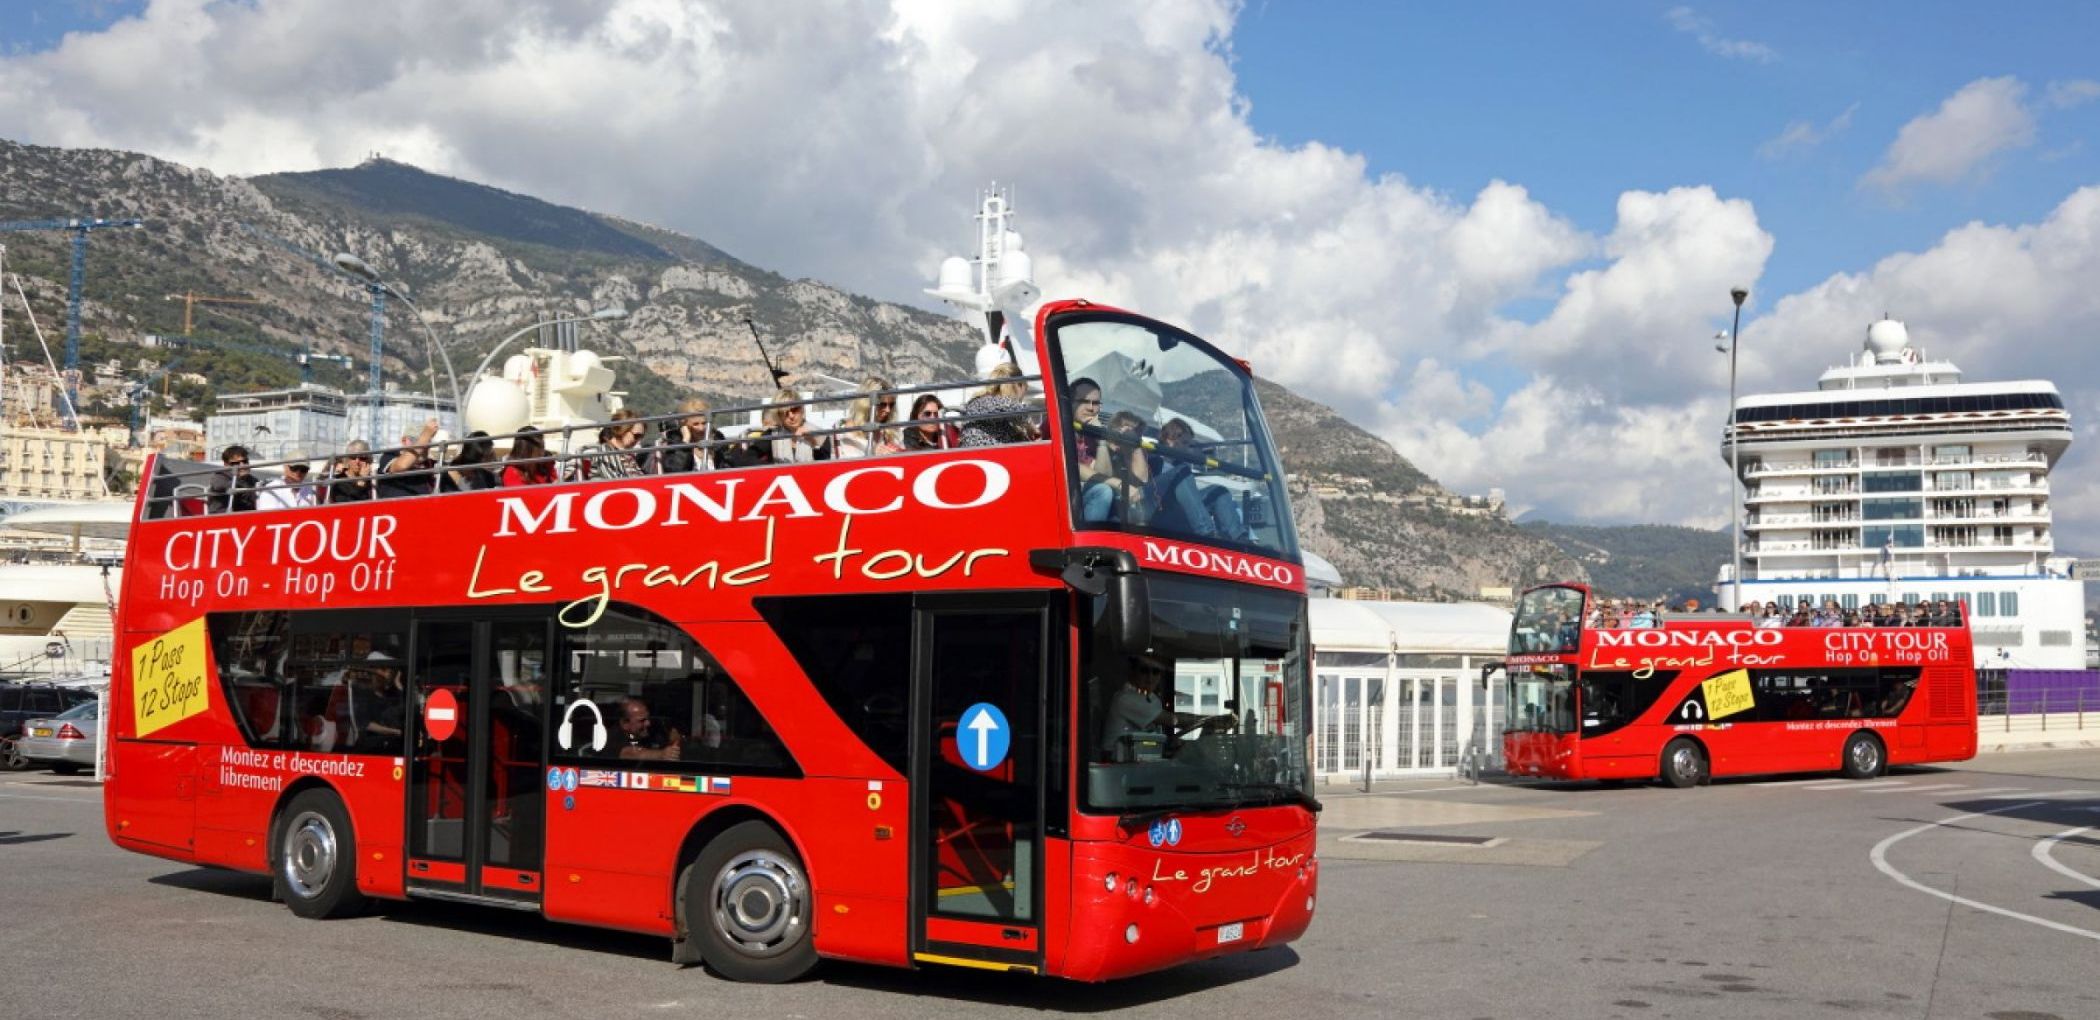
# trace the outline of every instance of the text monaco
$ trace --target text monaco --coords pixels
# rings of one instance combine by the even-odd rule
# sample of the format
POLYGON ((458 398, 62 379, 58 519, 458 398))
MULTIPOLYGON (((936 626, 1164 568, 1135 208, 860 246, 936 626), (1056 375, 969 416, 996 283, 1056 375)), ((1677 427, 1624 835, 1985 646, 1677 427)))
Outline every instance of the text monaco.
POLYGON ((562 491, 545 496, 503 496, 496 537, 573 533, 580 525, 595 531, 622 531, 648 526, 675 527, 703 517, 719 523, 777 518, 810 518, 824 516, 818 505, 835 515, 862 516, 894 513, 910 505, 938 511, 967 510, 995 502, 1009 490, 1012 478, 1004 466, 985 460, 959 460, 937 464, 908 478, 904 466, 884 465, 851 469, 826 481, 814 502, 796 475, 782 474, 765 481, 762 491, 748 484, 755 479, 736 477, 677 483, 661 487, 621 486, 583 493, 562 491), (952 489, 943 494, 941 479, 953 476, 952 489))
POLYGON ((1148 540, 1144 544, 1145 560, 1172 566, 1240 577, 1287 586, 1295 582, 1295 572, 1287 565, 1214 550, 1148 540))

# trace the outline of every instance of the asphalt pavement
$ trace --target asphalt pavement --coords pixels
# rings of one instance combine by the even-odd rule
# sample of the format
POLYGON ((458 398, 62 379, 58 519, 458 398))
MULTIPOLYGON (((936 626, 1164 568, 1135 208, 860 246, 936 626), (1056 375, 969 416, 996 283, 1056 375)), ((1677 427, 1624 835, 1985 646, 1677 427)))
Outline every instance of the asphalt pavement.
POLYGON ((1823 777, 1723 781, 1698 789, 1424 781, 1382 784, 1372 793, 1324 790, 1321 915, 1300 943, 1102 987, 944 968, 914 972, 827 963, 813 979, 783 987, 738 986, 669 962, 663 940, 556 924, 504 911, 428 903, 383 905, 368 916, 338 922, 303 922, 269 900, 267 879, 182 866, 113 849, 102 833, 98 789, 89 781, 31 774, 0 775, 0 915, 8 932, 4 993, 11 1015, 45 1017, 464 1017, 722 1015, 878 1018, 1042 1012, 1178 1014, 1216 1020, 1310 1016, 1529 1017, 1984 1017, 2000 1020, 2100 1018, 2100 750, 1997 753, 1957 767, 1907 770, 1867 783, 1823 777))

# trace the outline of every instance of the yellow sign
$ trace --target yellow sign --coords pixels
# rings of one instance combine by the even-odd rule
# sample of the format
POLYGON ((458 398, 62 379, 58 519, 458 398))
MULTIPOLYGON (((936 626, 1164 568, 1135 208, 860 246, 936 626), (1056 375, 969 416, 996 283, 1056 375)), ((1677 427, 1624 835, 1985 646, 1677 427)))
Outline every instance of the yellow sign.
POLYGON ((1751 709, 1755 704, 1747 670, 1737 669, 1712 677, 1701 684, 1707 707, 1709 720, 1716 720, 1751 709))
POLYGON ((200 617, 135 647, 132 653, 133 662, 132 681, 135 735, 146 736, 174 723, 207 711, 210 703, 210 686, 206 678, 206 637, 204 619, 200 617))

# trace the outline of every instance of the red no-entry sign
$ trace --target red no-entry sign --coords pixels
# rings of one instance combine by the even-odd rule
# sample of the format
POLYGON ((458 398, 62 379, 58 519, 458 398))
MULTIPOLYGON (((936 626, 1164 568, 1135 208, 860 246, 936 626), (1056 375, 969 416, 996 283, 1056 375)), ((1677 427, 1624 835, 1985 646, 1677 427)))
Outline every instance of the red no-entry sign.
POLYGON ((429 695, 424 710, 424 723, 426 731, 432 739, 442 742, 450 739, 456 731, 459 718, 459 705, 449 689, 438 689, 429 695))

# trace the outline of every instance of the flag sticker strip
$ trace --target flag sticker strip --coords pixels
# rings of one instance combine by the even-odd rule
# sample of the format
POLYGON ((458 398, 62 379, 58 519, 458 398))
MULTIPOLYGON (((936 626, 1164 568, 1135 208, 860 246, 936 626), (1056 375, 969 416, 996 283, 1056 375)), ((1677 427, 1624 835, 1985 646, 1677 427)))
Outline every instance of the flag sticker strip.
POLYGON ((575 787, 640 790, 725 795, 732 793, 734 783, 730 777, 685 775, 594 769, 573 771, 575 787))

